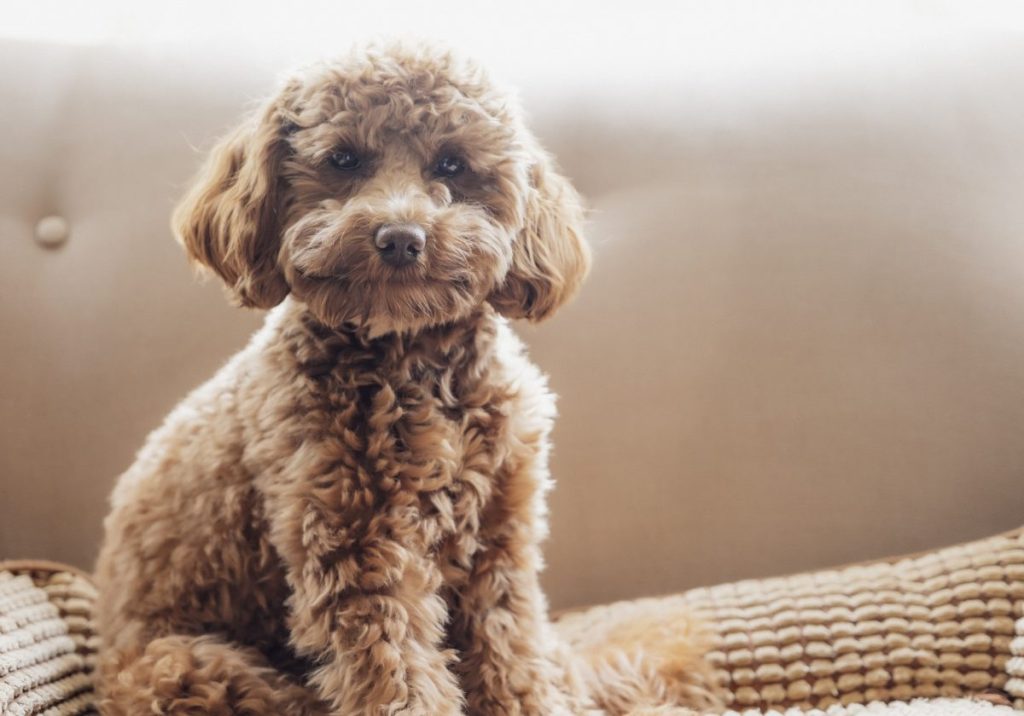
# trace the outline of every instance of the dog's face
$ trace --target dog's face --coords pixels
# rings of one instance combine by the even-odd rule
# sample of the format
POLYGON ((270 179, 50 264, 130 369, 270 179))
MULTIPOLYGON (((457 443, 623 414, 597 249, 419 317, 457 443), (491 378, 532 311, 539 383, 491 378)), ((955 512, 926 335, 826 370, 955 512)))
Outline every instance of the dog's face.
POLYGON ((290 293, 330 326, 367 326, 376 332, 417 329, 462 318, 487 301, 507 316, 538 320, 549 315, 575 292, 588 267, 588 253, 580 231, 582 216, 578 196, 525 128, 513 102, 495 90, 474 66, 424 48, 364 52, 292 79, 270 103, 216 148, 195 186, 175 213, 175 231, 192 258, 223 277, 243 305, 272 307, 290 293))

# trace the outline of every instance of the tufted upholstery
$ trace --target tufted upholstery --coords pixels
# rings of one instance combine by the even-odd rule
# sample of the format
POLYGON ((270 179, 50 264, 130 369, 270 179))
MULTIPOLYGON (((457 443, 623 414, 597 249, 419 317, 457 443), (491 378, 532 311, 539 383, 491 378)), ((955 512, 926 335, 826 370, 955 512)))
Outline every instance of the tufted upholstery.
MULTIPOLYGON (((864 25, 865 37, 846 37, 839 21, 808 25, 822 3, 747 3, 708 34, 681 3, 658 3, 676 19, 663 22, 625 2, 571 18, 573 40, 590 31, 591 47, 577 56, 560 28, 537 22, 537 13, 562 3, 503 3, 499 32, 472 3, 450 17, 423 3, 386 13, 375 3, 326 3, 313 21, 289 3, 272 3, 292 32, 252 30, 261 10, 246 5, 247 20, 217 27, 204 3, 194 20, 216 40, 211 47, 22 41, 0 39, 0 477, 0 557, 45 556, 88 569, 94 560, 110 489, 146 436, 182 397, 242 346, 261 317, 228 306, 216 284, 197 285, 167 227, 170 210, 208 145, 274 84, 276 72, 432 13, 448 40, 480 57, 522 92, 535 129, 588 198, 596 268, 577 301, 547 324, 521 330, 560 399, 552 466, 555 479, 544 585, 554 607, 593 604, 927 548, 1014 527, 1024 510, 1024 242, 1024 132, 1024 42, 941 18, 940 4, 893 0, 870 10, 857 3, 825 3, 864 25), (71 225, 68 243, 48 250, 33 240, 38 221, 57 214, 71 225), (889 15, 912 5, 921 16, 893 26, 889 15), (248 51, 222 36, 234 30, 259 46, 248 51), (648 42, 650 32, 666 27, 672 46, 648 42), (524 53, 521 42, 539 32, 549 39, 524 53), (320 27, 329 41, 312 48, 307 33, 320 27), (351 21, 358 6, 377 26, 351 21), (640 47, 622 45, 627 27, 640 47), (772 29, 734 37, 745 26, 772 29), (604 17, 614 33, 592 29, 604 17)), ((56 23, 77 8, 90 20, 100 9, 80 2, 51 15, 56 23)))

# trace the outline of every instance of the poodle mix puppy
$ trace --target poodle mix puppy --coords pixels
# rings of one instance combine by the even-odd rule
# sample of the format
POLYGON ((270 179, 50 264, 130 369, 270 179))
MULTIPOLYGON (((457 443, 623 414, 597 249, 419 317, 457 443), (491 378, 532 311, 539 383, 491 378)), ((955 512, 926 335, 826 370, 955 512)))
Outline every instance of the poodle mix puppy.
POLYGON ((274 309, 248 346, 176 409, 150 438, 115 490, 98 567, 101 710, 106 714, 369 714, 448 715, 620 713, 647 698, 675 698, 656 673, 606 660, 599 664, 571 656, 552 631, 538 579, 553 398, 505 319, 543 320, 574 294, 589 268, 579 197, 526 129, 514 104, 473 66, 427 47, 367 50, 292 78, 272 101, 218 146, 174 217, 175 232, 191 259, 222 278, 240 305, 274 309))

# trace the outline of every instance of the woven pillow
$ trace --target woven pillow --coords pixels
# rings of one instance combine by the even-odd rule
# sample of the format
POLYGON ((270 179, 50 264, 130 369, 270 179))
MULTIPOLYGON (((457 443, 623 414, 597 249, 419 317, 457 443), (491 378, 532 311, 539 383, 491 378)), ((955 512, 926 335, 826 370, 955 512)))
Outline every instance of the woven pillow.
POLYGON ((44 562, 0 562, 0 713, 9 716, 43 715, 48 716, 70 716, 94 713, 91 675, 97 643, 90 612, 97 593, 88 577, 70 567, 44 562))
MULTIPOLYGON (((964 697, 960 698, 916 699, 910 702, 872 702, 868 704, 834 705, 824 710, 818 709, 804 710, 794 707, 782 712, 774 710, 765 713, 758 711, 752 712, 761 716, 1018 716, 1018 712, 1007 706, 964 697)), ((735 716, 737 711, 728 711, 722 716, 735 716)))
POLYGON ((832 706, 978 695, 1024 708, 1024 547, 1024 529, 983 540, 914 556, 789 577, 741 582, 687 592, 681 595, 613 604, 561 616, 557 629, 580 650, 599 647, 600 634, 613 624, 671 611, 673 606, 685 604, 713 629, 710 659, 731 710, 754 713, 772 710, 827 708, 832 706))

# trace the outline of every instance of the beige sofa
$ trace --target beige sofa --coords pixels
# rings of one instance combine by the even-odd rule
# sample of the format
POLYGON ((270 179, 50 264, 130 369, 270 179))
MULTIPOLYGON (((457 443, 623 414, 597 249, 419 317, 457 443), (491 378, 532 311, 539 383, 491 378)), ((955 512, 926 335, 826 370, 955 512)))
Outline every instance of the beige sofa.
MULTIPOLYGON (((1023 43, 1007 34, 952 30, 921 45, 919 33, 895 34, 854 51, 819 38, 796 53, 784 42, 761 48, 705 41, 678 62, 583 76, 589 61, 609 72, 619 63, 607 41, 584 43, 592 57, 560 58, 548 73, 535 53, 499 64, 522 89, 539 133, 589 198, 596 269, 580 300, 547 325, 522 330, 561 398, 546 586, 556 609, 806 569, 969 540, 1019 525, 1024 505, 1024 236, 1023 43)), ((96 550, 107 493, 143 438, 186 391, 209 375, 259 323, 259 316, 228 308, 215 285, 197 286, 166 229, 169 210, 198 161, 197 152, 234 121, 246 103, 268 91, 290 52, 0 40, 0 558, 46 557, 89 569, 96 550), (54 214, 71 227, 67 243, 46 249, 33 238, 38 221, 54 214)), ((83 618, 87 581, 44 571, 7 586, 43 589, 65 617, 83 618)), ((984 710, 987 706, 939 703, 931 713, 984 710)), ((87 694, 78 675, 67 693, 87 694)))
MULTIPOLYGON (((596 267, 579 300, 548 324, 522 330, 561 398, 553 466, 556 477, 546 584, 555 608, 818 567, 946 544, 1017 526, 1024 510, 1024 296, 1024 134, 1024 44, 966 35, 937 48, 889 50, 892 60, 773 62, 771 53, 739 83, 712 83, 731 56, 710 50, 695 70, 647 82, 579 82, 509 73, 521 86, 536 129, 589 198, 596 267)), ((180 397, 240 347, 261 317, 228 307, 216 285, 198 286, 168 232, 168 212, 206 145, 272 84, 283 57, 5 40, 0 43, 0 517, 0 557, 47 557, 89 568, 96 550, 107 493, 145 436, 180 397), (71 239, 57 249, 43 249, 34 240, 35 223, 51 213, 68 219, 71 239)))

